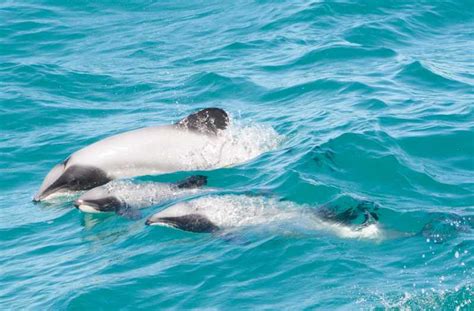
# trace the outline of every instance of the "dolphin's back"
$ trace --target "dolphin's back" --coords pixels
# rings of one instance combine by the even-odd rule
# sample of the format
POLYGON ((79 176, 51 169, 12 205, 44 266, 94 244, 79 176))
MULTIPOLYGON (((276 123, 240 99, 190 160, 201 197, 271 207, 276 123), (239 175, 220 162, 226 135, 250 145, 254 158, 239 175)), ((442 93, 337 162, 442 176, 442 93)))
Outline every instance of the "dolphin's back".
POLYGON ((111 136, 88 146, 74 153, 70 158, 67 165, 84 165, 98 167, 105 171, 112 178, 119 178, 153 174, 159 174, 184 170, 209 168, 213 164, 212 157, 206 151, 216 144, 218 137, 179 128, 173 124, 168 126, 158 126, 139 129, 111 136))

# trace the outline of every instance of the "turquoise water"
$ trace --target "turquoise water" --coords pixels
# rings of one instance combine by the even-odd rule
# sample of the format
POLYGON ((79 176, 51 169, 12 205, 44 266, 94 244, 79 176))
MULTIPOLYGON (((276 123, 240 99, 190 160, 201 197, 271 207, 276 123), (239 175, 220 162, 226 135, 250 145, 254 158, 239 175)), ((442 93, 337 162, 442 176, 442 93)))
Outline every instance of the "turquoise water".
MULTIPOLYGON (((474 308, 474 34, 473 1, 355 1, 335 3, 290 1, 225 3, 208 1, 153 2, 141 0, 130 4, 107 1, 4 1, 0 5, 0 309, 130 309, 141 308, 284 309, 323 308, 364 309, 379 308, 469 310, 474 308), (227 109, 236 123, 263 129, 273 128, 283 138, 277 147, 235 167, 206 172, 211 187, 241 195, 261 196, 300 208, 327 206, 344 208, 365 200, 378 207, 380 236, 376 239, 345 237, 294 223, 257 225, 241 228, 229 239, 217 235, 188 233, 168 228, 144 226, 145 218, 133 220, 113 215, 87 215, 75 210, 69 200, 48 204, 34 204, 30 201, 50 168, 76 150, 109 135, 141 127, 173 122, 198 109, 215 106, 227 109)), ((185 172, 136 180, 172 181, 187 176, 185 172)), ((156 206, 144 211, 144 218, 164 207, 156 206)), ((249 140, 268 139, 256 131, 249 140)))

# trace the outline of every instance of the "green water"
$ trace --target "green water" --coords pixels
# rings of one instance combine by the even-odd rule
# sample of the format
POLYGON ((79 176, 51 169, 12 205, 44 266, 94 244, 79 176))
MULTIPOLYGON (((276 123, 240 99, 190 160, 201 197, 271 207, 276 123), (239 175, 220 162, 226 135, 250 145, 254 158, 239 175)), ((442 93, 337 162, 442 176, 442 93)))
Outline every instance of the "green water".
MULTIPOLYGON (((474 231, 474 3, 470 1, 348 1, 340 2, 266 1, 229 3, 217 1, 184 1, 156 2, 140 0, 131 4, 112 1, 3 1, 0 5, 0 302, 1 310, 164 309, 371 309, 376 308, 470 310, 474 309, 473 273, 474 231), (195 234, 162 227, 145 227, 145 218, 133 220, 113 215, 87 215, 73 208, 70 199, 48 204, 34 204, 30 201, 49 169, 75 151, 106 136, 141 127, 174 122, 202 107, 220 107, 231 113, 234 123, 253 128, 246 141, 266 142, 271 127, 282 139, 276 147, 238 166, 203 172, 218 195, 228 193, 261 197, 302 209, 332 206, 342 210, 365 201, 377 207, 379 238, 345 237, 303 224, 304 217, 292 223, 275 222, 238 228, 230 239, 214 234, 195 234)), ((189 174, 181 172, 164 176, 147 176, 135 180, 174 181, 189 174)), ((167 206, 155 206, 143 211, 145 217, 167 206)))

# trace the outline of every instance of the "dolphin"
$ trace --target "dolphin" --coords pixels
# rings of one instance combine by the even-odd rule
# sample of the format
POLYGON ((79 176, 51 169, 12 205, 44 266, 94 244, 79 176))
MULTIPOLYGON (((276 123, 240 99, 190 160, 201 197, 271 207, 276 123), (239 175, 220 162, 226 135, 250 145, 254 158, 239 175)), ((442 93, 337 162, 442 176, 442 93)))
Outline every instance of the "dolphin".
POLYGON ((213 233, 219 231, 233 229, 245 226, 253 226, 278 222, 308 225, 308 229, 326 231, 344 238, 380 239, 381 235, 380 229, 377 225, 378 219, 373 217, 367 208, 358 207, 350 209, 351 213, 346 211, 333 217, 326 212, 322 216, 320 210, 287 201, 281 201, 260 196, 236 195, 211 195, 201 197, 184 202, 180 202, 154 214, 147 219, 145 224, 152 226, 164 226, 195 233, 213 233), (362 223, 352 222, 357 218, 363 218, 362 223), (356 217, 356 210, 361 214, 356 217))
POLYGON ((61 163, 54 166, 44 179, 42 185, 32 200, 36 202, 49 199, 55 196, 74 191, 88 190, 107 183, 115 179, 157 174, 169 173, 178 171, 205 170, 223 167, 248 160, 222 156, 226 150, 228 154, 232 154, 232 150, 227 150, 230 145, 226 136, 221 134, 229 127, 229 116, 224 110, 217 108, 206 108, 190 115, 174 124, 142 128, 118 134, 101 140, 76 151, 61 163))
POLYGON ((106 213, 110 212, 122 215, 129 215, 137 210, 164 203, 176 199, 197 193, 203 186, 207 184, 207 177, 200 175, 194 175, 176 183, 169 183, 147 182, 138 184, 127 180, 115 180, 101 186, 91 189, 80 196, 73 204, 84 213, 106 213))

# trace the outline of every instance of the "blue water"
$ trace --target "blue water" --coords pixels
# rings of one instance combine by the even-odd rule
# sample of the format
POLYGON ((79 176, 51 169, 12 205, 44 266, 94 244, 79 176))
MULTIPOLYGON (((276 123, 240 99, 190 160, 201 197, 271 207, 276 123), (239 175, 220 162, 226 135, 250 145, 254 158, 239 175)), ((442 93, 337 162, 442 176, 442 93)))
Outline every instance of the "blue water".
MULTIPOLYGON (((178 308, 257 309, 364 309, 379 308, 469 310, 474 309, 474 9, 473 1, 348 1, 340 2, 266 1, 229 3, 221 1, 135 1, 131 4, 108 1, 6 1, 0 4, 0 302, 1 310, 178 308), (73 208, 70 201, 34 205, 30 200, 51 167, 82 147, 107 136, 140 127, 171 123, 198 109, 213 106, 226 109, 236 123, 275 130, 283 138, 277 147, 237 166, 205 172, 211 187, 269 198, 307 207, 348 206, 364 200, 378 207, 380 239, 351 238, 296 226, 259 225, 238 230, 231 239, 211 234, 188 233, 168 228, 144 226, 144 219, 133 220, 118 216, 86 215, 73 208)), ((149 176, 144 179, 170 182, 188 174, 178 173, 164 176, 149 176)), ((144 217, 163 208, 156 206, 144 211, 144 217)), ((251 140, 262 139, 257 130, 251 140)))

